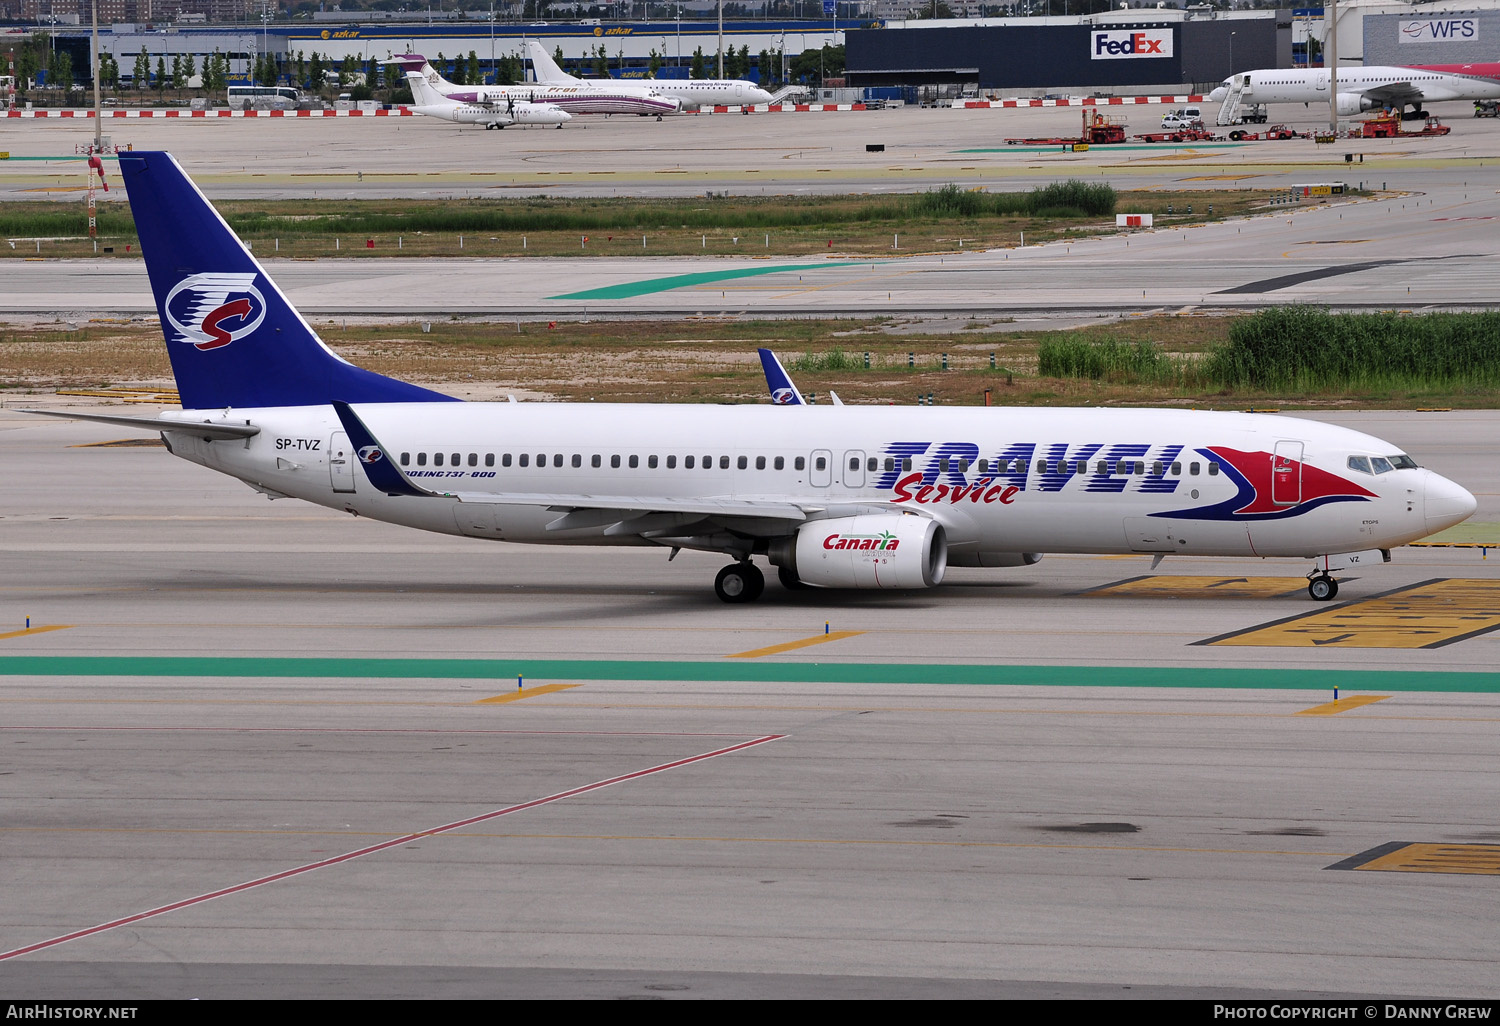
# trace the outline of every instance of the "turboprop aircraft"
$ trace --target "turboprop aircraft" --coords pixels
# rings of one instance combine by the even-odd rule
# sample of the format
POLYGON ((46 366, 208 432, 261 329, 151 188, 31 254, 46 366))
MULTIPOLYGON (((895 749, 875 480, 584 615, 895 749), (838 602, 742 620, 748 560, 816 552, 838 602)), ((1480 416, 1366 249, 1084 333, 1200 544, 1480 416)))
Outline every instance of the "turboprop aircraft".
POLYGON ((658 117, 680 111, 682 104, 676 98, 663 96, 646 86, 608 82, 588 82, 571 85, 459 85, 446 80, 421 54, 404 54, 393 57, 388 63, 396 65, 409 77, 413 72, 423 76, 435 92, 450 100, 465 104, 493 105, 505 103, 508 98, 556 106, 571 114, 633 114, 658 117))
POLYGON ((329 350, 169 153, 134 151, 118 156, 183 408, 152 418, 32 411, 157 430, 171 454, 243 481, 270 498, 294 497, 369 518, 451 535, 530 543, 650 546, 718 552, 729 558, 714 588, 725 602, 751 602, 764 588, 756 557, 769 561, 787 587, 914 589, 937 586, 949 566, 1000 567, 1031 564, 1044 552, 1315 558, 1308 591, 1317 600, 1335 596, 1334 570, 1386 560, 1390 549, 1459 523, 1476 510, 1475 497, 1378 437, 1316 422, 1272 415, 1177 410, 956 407, 471 403, 353 366, 329 350))
MULTIPOLYGON (((645 78, 626 80, 630 83, 648 87, 660 95, 677 98, 686 106, 738 105, 744 106, 774 102, 773 95, 749 80, 737 79, 695 79, 645 78)), ((569 75, 562 70, 539 42, 529 39, 527 46, 537 83, 551 85, 568 85, 589 84, 590 80, 582 79, 569 75)), ((624 83, 614 82, 617 86, 624 83)))
POLYGON ((512 124, 563 126, 572 116, 558 106, 548 103, 535 103, 509 96, 504 99, 481 103, 461 103, 442 96, 434 90, 423 76, 417 73, 408 73, 407 78, 415 102, 411 108, 415 113, 434 117, 459 124, 481 124, 487 129, 502 129, 512 124))

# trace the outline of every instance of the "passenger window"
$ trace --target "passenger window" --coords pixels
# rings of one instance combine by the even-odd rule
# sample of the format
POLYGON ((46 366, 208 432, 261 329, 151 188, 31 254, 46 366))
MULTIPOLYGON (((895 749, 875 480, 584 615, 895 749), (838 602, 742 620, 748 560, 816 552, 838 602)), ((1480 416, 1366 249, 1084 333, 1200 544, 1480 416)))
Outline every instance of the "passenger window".
POLYGON ((778 456, 773 459, 773 469, 779 471, 785 469, 785 461, 784 457, 778 456))
POLYGON ((632 469, 639 468, 639 455, 631 454, 628 459, 628 466, 632 469))
POLYGON ((912 460, 909 456, 902 459, 902 468, 903 472, 910 472, 912 468, 912 460))
POLYGON ((870 472, 875 472, 878 468, 878 459, 875 457, 870 457, 867 461, 867 470, 870 472))
POLYGON ((495 454, 491 453, 487 453, 485 456, 485 461, 484 465, 487 467, 491 467, 495 466, 495 454))
POLYGON ((1372 473, 1370 459, 1365 456, 1350 456, 1347 460, 1347 465, 1349 469, 1368 474, 1372 473))
POLYGON ((658 456, 653 454, 653 455, 648 456, 647 464, 649 469, 657 469, 658 465, 658 456))
POLYGON ((400 459, 400 465, 405 466, 409 464, 409 458, 410 454, 406 452, 402 452, 400 459))
POLYGON ((554 454, 553 461, 553 467, 559 468, 563 466, 564 458, 563 454, 554 454))
POLYGON ((444 454, 440 452, 434 454, 434 466, 444 466, 444 454))
POLYGON ((478 458, 477 453, 470 453, 468 456, 468 466, 473 467, 478 465, 478 458))
POLYGON ((748 458, 742 455, 737 458, 737 469, 744 470, 748 468, 748 458))
POLYGON ((674 455, 668 455, 666 459, 666 469, 676 469, 677 457, 674 455))
POLYGON ((711 470, 713 466, 713 457, 706 454, 703 458, 702 463, 703 469, 707 470, 711 470))
POLYGON ((594 468, 600 468, 602 464, 602 459, 600 454, 593 454, 591 458, 591 466, 594 468))
POLYGON ((1159 477, 1164 474, 1164 465, 1162 461, 1154 461, 1152 468, 1152 475, 1159 477))
POLYGON ((1087 473, 1088 465, 1086 460, 1078 460, 1075 468, 1075 472, 1081 475, 1087 473))
POLYGON ((1180 476, 1182 471, 1182 466, 1180 461, 1171 463, 1171 474, 1174 476, 1180 476))
POLYGON ((1029 465, 1027 460, 1017 460, 1015 467, 1015 472, 1019 474, 1027 474, 1029 471, 1029 465))
POLYGON ((1190 476, 1198 476, 1200 472, 1200 464, 1195 461, 1189 464, 1189 472, 1190 476))
POLYGON ((939 459, 939 471, 945 473, 949 471, 949 457, 943 457, 939 459))
POLYGON ((617 454, 612 454, 610 464, 611 468, 618 469, 621 465, 621 457, 617 454))
POLYGON ((574 468, 580 468, 582 465, 582 458, 580 454, 573 454, 571 458, 571 466, 574 468))
MULTIPOLYGON (((501 466, 508 468, 512 465, 512 454, 506 453, 501 456, 501 466)), ((524 454, 522 458, 524 462, 524 454)))
POLYGON ((1102 475, 1110 473, 1108 461, 1096 461, 1096 473, 1102 475))
POLYGON ((989 472, 989 460, 986 458, 982 458, 978 461, 978 465, 977 469, 980 474, 985 474, 989 472))
POLYGON ((766 467, 766 457, 762 456, 758 456, 756 459, 756 470, 764 470, 766 467))
POLYGON ((805 469, 806 461, 804 457, 799 456, 794 458, 794 470, 801 471, 805 469))
POLYGON ((427 454, 424 452, 417 454, 417 466, 425 466, 427 463, 427 454))
POLYGON ((1134 468, 1134 472, 1136 476, 1144 476, 1146 465, 1144 461, 1135 461, 1134 468))
POLYGON ((1209 476, 1217 476, 1219 472, 1219 463, 1212 461, 1210 461, 1207 466, 1209 476))
POLYGON ((858 471, 860 462, 858 457, 850 457, 848 470, 853 471, 858 471))
POLYGON ((461 454, 457 453, 453 453, 451 456, 451 465, 456 467, 460 465, 461 461, 461 454))
POLYGON ((686 455, 683 460, 683 467, 686 469, 694 469, 695 465, 695 457, 691 455, 686 455))
POLYGON ((522 469, 528 467, 530 458, 528 453, 523 453, 519 455, 519 465, 522 469))

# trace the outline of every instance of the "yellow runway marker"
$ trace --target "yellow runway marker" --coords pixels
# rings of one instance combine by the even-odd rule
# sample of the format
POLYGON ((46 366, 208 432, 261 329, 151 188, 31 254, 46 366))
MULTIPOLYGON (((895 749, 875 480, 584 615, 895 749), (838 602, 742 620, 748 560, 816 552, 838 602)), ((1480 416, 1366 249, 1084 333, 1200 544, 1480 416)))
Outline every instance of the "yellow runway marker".
POLYGON ((40 626, 34 627, 24 630, 5 633, 0 633, 0 640, 22 637, 47 632, 69 629, 76 625, 50 625, 48 626, 40 626))
POLYGON ((1299 594, 1306 589, 1306 578, 1178 576, 1163 575, 1129 579, 1093 589, 1088 594, 1117 595, 1135 597, 1165 597, 1202 598, 1212 597, 1239 598, 1265 598, 1299 594))
POLYGON ((1389 695, 1361 695, 1352 696, 1314 707, 1298 711, 1295 715, 1307 716, 1318 715, 1332 715, 1356 708, 1368 705, 1387 699, 1389 695))
POLYGON ((519 689, 514 692, 498 695, 478 700, 473 704, 499 704, 517 701, 525 698, 555 693, 582 686, 577 684, 553 684, 519 689))
POLYGON ((813 637, 729 655, 725 658, 736 658, 749 659, 767 656, 861 635, 864 631, 839 631, 813 637))
POLYGON ((1468 579, 1438 579, 1363 601, 1302 615, 1198 642, 1205 645, 1277 647, 1330 647, 1419 649, 1440 647, 1500 629, 1500 580, 1468 579))
POLYGON ((1500 875, 1500 845, 1477 844, 1407 843, 1398 842, 1369 851, 1331 868, 1339 868, 1367 871, 1390 871, 1461 874, 1500 875))

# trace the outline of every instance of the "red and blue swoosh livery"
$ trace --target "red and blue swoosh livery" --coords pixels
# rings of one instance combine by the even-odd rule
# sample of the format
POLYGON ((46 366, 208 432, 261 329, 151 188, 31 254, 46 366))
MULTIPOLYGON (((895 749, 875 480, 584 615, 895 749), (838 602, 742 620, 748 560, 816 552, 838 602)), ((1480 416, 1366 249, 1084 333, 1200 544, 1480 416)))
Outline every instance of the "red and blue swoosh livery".
POLYGON ((1194 509, 1155 513, 1150 516, 1180 520, 1203 520, 1233 522, 1249 522, 1288 519, 1332 503, 1369 501, 1379 496, 1351 481, 1306 463, 1274 456, 1267 451, 1247 452, 1226 447, 1210 447, 1195 450, 1202 456, 1219 464, 1221 470, 1237 487, 1237 493, 1229 499, 1194 509), (1289 475, 1300 474, 1300 483, 1289 479, 1280 485, 1295 497, 1295 501, 1277 501, 1275 477, 1279 474, 1289 475))

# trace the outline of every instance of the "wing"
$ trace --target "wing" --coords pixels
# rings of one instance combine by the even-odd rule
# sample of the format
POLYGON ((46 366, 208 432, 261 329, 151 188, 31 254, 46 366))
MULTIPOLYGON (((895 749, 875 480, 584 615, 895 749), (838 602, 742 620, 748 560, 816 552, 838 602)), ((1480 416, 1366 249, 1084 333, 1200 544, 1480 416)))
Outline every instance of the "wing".
POLYGON ((1364 90, 1363 95, 1384 105, 1390 105, 1400 103, 1418 103, 1424 99, 1424 93, 1409 81, 1390 83, 1364 90))

